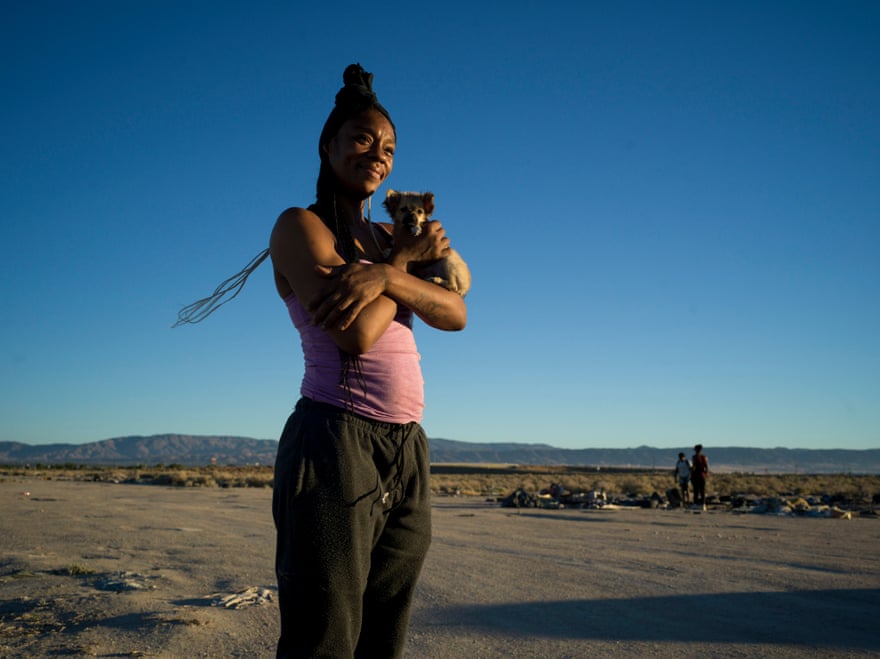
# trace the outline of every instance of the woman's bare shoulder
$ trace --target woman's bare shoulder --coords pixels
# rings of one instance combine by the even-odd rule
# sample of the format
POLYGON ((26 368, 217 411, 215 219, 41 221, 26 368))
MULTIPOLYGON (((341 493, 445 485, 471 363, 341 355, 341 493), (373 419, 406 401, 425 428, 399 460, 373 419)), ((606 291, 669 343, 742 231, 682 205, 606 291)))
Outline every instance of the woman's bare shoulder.
POLYGON ((270 240, 270 245, 278 241, 284 241, 291 237, 312 234, 317 231, 326 231, 326 226, 319 216, 310 209, 298 207, 291 207, 281 212, 274 225, 270 240))
POLYGON ((305 272, 311 275, 314 263, 334 264, 342 261, 336 252, 336 241, 334 235, 319 216, 311 210, 306 208, 293 207, 281 212, 272 231, 269 242, 270 254, 277 270, 282 272, 290 282, 297 280, 305 272))
POLYGON ((296 207, 290 207, 281 212, 276 221, 275 228, 282 227, 292 224, 297 224, 317 222, 323 223, 318 215, 313 211, 308 208, 296 207))

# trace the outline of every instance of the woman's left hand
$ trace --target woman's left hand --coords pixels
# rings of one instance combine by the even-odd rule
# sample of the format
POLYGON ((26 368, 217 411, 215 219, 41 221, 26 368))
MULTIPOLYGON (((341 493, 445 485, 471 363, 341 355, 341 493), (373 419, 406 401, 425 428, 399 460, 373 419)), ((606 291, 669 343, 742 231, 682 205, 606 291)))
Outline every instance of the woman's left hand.
POLYGON ((383 294, 387 285, 387 275, 383 264, 370 264, 352 263, 336 266, 315 265, 315 271, 326 280, 326 284, 315 297, 308 301, 307 308, 312 317, 312 323, 325 329, 334 328, 344 331, 351 325, 364 308, 383 294))
POLYGON ((404 271, 408 271, 410 266, 434 262, 448 255, 450 247, 450 242, 441 223, 437 220, 431 220, 422 225, 422 231, 418 236, 414 236, 406 226, 397 223, 394 228, 392 250, 388 262, 399 267, 404 271))

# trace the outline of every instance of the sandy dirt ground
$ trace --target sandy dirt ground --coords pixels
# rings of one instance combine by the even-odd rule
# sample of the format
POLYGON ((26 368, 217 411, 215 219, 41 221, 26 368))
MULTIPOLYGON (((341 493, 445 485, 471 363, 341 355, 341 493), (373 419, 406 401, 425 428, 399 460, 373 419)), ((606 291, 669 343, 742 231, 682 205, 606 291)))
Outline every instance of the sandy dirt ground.
MULTIPOLYGON (((434 540, 417 594, 406 657, 749 657, 880 656, 880 519, 843 520, 671 510, 511 510, 480 499, 437 498, 434 504, 434 540)), ((274 535, 268 489, 217 489, 8 479, 0 484, 0 657, 100 656, 105 657, 272 657, 278 626, 273 567, 274 535)))

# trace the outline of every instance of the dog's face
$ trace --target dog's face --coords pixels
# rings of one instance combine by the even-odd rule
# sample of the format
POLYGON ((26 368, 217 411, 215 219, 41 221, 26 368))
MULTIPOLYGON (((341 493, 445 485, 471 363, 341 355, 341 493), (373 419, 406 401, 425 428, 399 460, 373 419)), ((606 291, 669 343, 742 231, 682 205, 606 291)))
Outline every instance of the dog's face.
POLYGON ((421 231, 421 226, 428 220, 434 209, 434 195, 430 192, 400 192, 392 190, 388 190, 383 204, 394 222, 409 227, 414 235, 419 235, 421 231))

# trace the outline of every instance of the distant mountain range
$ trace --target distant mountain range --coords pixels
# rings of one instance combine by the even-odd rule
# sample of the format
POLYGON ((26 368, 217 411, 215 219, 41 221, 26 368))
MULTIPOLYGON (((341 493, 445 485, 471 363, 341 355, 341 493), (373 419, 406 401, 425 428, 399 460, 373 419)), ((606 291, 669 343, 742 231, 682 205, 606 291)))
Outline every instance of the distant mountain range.
MULTIPOLYGON (((32 445, 15 442, 0 442, 0 464, 75 464, 117 466, 175 464, 187 466, 218 465, 273 465, 278 441, 226 436, 165 435, 121 437, 83 444, 56 444, 32 445)), ((543 444, 507 443, 474 443, 443 439, 430 439, 432 463, 546 465, 651 468, 672 468, 681 450, 690 458, 692 447, 657 448, 644 446, 634 448, 566 449, 543 444)), ((706 446, 705 451, 714 470, 762 473, 880 473, 880 450, 756 448, 706 446)))
POLYGON ((13 442, 0 442, 0 463, 11 464, 31 463, 56 464, 70 463, 96 465, 131 465, 180 464, 186 466, 200 466, 214 463, 222 465, 274 465, 278 442, 274 440, 263 440, 241 437, 164 434, 149 436, 129 436, 82 444, 55 444, 35 445, 13 442))

